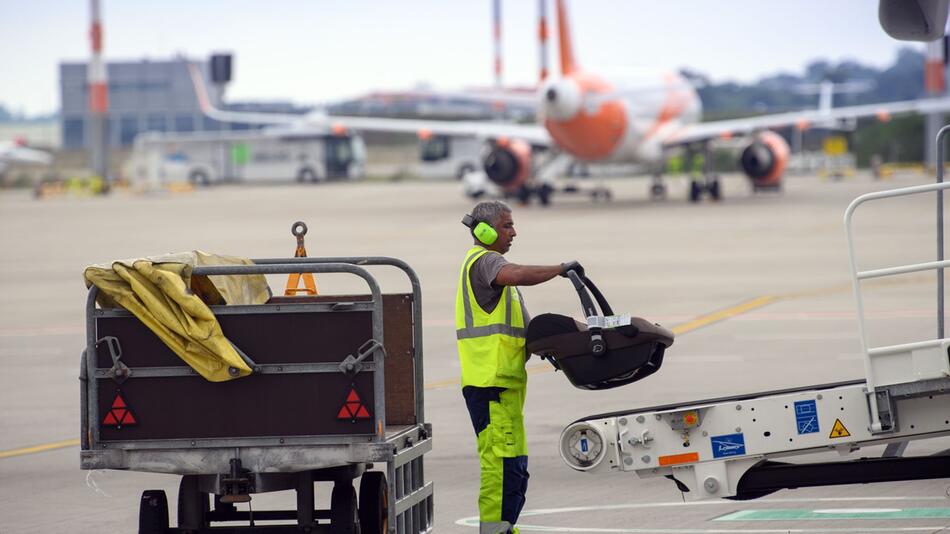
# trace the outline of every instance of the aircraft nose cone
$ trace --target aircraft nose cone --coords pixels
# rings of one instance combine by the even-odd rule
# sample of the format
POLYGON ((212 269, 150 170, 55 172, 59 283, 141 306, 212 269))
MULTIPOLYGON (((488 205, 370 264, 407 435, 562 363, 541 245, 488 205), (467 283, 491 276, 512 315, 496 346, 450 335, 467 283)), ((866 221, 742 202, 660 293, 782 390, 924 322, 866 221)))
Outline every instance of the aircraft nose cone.
POLYGON ((548 88, 545 94, 545 97, 547 101, 552 103, 556 101, 557 99, 557 91, 552 87, 553 88, 548 88))

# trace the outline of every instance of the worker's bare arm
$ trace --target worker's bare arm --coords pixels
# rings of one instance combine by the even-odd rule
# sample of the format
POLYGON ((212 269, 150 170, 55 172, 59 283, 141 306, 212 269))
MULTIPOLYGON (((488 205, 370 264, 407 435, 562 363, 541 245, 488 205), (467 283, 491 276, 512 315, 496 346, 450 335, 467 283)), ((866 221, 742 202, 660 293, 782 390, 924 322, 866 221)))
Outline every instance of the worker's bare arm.
POLYGON ((509 263, 501 268, 495 278, 494 283, 503 286, 528 286, 540 284, 562 274, 562 265, 542 266, 521 265, 509 263))

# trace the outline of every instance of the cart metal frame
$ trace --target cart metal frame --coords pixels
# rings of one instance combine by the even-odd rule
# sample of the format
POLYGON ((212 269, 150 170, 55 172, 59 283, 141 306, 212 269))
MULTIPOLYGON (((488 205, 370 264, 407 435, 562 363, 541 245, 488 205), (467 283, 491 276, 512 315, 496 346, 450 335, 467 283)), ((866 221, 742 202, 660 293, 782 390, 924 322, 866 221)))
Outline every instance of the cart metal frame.
MULTIPOLYGON (((371 300, 350 302, 279 303, 245 306, 210 306, 216 315, 303 313, 344 313, 363 310, 372 312, 372 341, 340 363, 315 363, 260 365, 242 354, 255 374, 373 372, 373 433, 345 435, 271 436, 209 439, 101 440, 97 381, 115 380, 121 356, 111 347, 114 364, 112 369, 97 367, 97 346, 106 341, 97 336, 97 318, 133 316, 125 310, 105 310, 96 308, 97 287, 90 287, 86 302, 86 347, 81 356, 81 469, 116 469, 183 475, 182 488, 220 494, 236 458, 252 482, 253 492, 298 489, 298 510, 294 512, 254 512, 256 518, 298 519, 298 526, 316 532, 324 526, 313 521, 327 514, 313 508, 313 480, 346 481, 361 475, 371 463, 385 463, 389 495, 389 533, 396 534, 431 532, 433 521, 433 483, 425 481, 423 455, 432 449, 431 426, 424 420, 424 398, 421 287, 417 274, 403 261, 387 257, 335 257, 331 258, 283 258, 253 259, 253 265, 195 267, 192 275, 229 275, 311 273, 348 273, 362 278, 369 287, 371 300), (383 311, 382 295, 376 280, 363 266, 395 266, 408 276, 412 289, 413 368, 415 424, 398 426, 386 432, 383 311)), ((132 380, 197 375, 189 366, 175 367, 137 367, 118 378, 132 380)), ((244 512, 210 512, 213 520, 247 519, 244 512)))

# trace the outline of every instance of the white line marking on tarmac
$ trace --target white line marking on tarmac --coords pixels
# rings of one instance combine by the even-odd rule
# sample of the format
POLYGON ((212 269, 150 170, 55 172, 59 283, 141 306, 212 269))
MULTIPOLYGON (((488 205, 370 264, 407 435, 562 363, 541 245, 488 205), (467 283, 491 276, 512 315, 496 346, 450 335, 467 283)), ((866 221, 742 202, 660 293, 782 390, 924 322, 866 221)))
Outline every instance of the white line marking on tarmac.
MULTIPOLYGON (((622 533, 647 534, 734 534, 743 533, 766 534, 780 534, 789 533, 802 534, 822 532, 860 533, 867 532, 934 532, 935 526, 905 527, 890 526, 886 527, 829 528, 734 529, 712 528, 628 528, 570 527, 535 525, 519 523, 518 527, 520 531, 549 532, 622 533)), ((521 518, 553 514, 630 509, 664 508, 726 506, 736 507, 736 501, 715 500, 710 501, 644 503, 569 507, 528 510, 522 512, 521 518)), ((931 501, 946 501, 947 497, 925 496, 898 496, 896 497, 840 497, 818 498, 760 499, 757 504, 858 502, 885 502, 908 501, 914 502, 931 501)), ((477 516, 458 519, 455 525, 478 528, 479 521, 477 516)))
POLYGON ((819 509, 813 510, 814 513, 819 514, 844 514, 887 513, 894 513, 903 511, 899 508, 856 508, 852 509, 842 508, 833 508, 831 509, 819 509))

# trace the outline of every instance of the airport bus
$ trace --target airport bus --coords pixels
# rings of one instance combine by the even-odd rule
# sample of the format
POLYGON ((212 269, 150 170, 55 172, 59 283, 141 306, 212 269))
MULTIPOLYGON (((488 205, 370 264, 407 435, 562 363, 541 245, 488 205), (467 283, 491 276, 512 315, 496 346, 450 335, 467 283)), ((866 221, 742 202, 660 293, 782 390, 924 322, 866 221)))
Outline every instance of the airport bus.
POLYGON ((365 165, 365 146, 361 137, 351 133, 319 133, 299 131, 283 128, 267 128, 258 130, 182 133, 147 132, 137 136, 134 142, 129 171, 134 182, 158 187, 175 182, 187 182, 201 186, 223 183, 284 182, 316 183, 336 179, 355 179, 363 177, 365 165))
POLYGON ((417 167, 417 174, 421 177, 427 179, 453 179, 462 180, 467 173, 482 170, 482 153, 485 141, 472 137, 434 135, 420 140, 420 149, 417 167))

